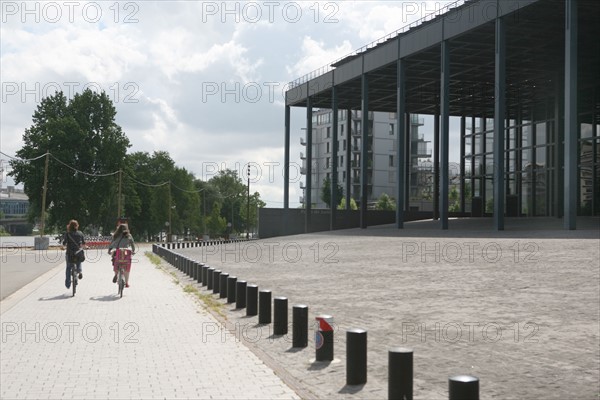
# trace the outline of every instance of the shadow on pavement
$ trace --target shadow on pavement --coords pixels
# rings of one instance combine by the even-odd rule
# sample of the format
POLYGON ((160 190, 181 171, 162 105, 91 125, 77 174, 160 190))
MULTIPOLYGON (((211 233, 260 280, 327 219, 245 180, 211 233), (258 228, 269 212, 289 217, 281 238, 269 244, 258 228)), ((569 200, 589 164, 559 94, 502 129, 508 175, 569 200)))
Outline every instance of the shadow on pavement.
POLYGON ((61 300, 73 298, 72 294, 63 294, 61 295, 60 295, 52 297, 42 297, 37 300, 41 301, 60 300, 61 300))
POLYGON ((115 301, 120 299, 121 297, 116 294, 111 295, 91 297, 90 300, 99 301, 115 301))
POLYGON ((337 393, 344 394, 354 394, 359 392, 364 388, 365 384, 360 384, 362 385, 346 385, 337 393))

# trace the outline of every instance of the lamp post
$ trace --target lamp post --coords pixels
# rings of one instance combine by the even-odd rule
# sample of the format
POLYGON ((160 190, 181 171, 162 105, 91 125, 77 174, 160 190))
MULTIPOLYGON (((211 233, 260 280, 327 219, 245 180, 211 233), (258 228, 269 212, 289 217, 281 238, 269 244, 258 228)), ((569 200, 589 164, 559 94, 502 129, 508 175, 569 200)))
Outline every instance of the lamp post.
POLYGON ((246 237, 247 241, 249 239, 250 223, 250 165, 248 165, 247 174, 248 181, 247 192, 247 232, 246 237))

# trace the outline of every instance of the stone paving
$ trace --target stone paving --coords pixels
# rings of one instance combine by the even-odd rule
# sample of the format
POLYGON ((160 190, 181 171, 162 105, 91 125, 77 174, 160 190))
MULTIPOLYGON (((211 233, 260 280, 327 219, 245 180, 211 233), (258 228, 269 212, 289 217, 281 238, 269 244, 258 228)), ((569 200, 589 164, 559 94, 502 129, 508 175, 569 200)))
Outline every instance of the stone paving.
POLYGON ((335 358, 333 362, 316 362, 312 326, 308 349, 292 348, 292 336, 273 336, 271 324, 258 324, 257 317, 246 317, 246 313, 198 285, 175 268, 171 268, 183 285, 193 285, 220 304, 220 323, 203 328, 206 334, 227 343, 241 340, 304 398, 339 398, 378 399, 387 397, 387 351, 394 346, 410 347, 414 350, 414 399, 443 399, 448 397, 448 376, 468 373, 480 378, 481 399, 597 399, 600 393, 600 346, 599 323, 600 299, 600 238, 597 218, 581 224, 582 230, 565 232, 554 220, 544 229, 531 231, 530 219, 507 223, 507 231, 492 232, 489 220, 451 221, 450 231, 441 231, 436 223, 407 223, 405 230, 383 227, 301 235, 206 247, 177 249, 178 253, 208 264, 272 292, 272 296, 288 297, 290 323, 293 304, 309 305, 309 322, 322 313, 333 315, 335 325, 335 358), (368 383, 358 386, 346 386, 346 330, 358 327, 368 330, 368 383))
POLYGON ((116 297, 116 285, 111 282, 112 272, 109 255, 88 250, 88 260, 84 265, 84 277, 74 298, 64 285, 64 266, 57 267, 2 301, 0 356, 0 399, 250 399, 287 399, 300 398, 280 378, 243 344, 226 336, 203 335, 204 328, 216 325, 217 320, 186 292, 173 275, 154 265, 143 253, 151 248, 147 246, 138 252, 131 274, 131 287, 125 290, 123 298, 116 297))

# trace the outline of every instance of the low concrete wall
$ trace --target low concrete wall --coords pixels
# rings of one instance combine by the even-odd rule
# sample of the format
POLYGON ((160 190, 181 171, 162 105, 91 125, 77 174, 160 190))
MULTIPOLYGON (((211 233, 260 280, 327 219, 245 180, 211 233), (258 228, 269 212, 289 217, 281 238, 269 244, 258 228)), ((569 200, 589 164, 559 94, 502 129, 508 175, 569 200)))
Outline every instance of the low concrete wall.
MULTIPOLYGON (((331 231, 331 210, 327 209, 317 209, 311 210, 311 223, 307 230, 306 223, 306 209, 289 209, 286 214, 285 209, 275 208, 261 208, 259 211, 259 228, 258 230, 259 238, 266 238, 280 236, 284 236, 314 232, 331 231)), ((333 230, 357 228, 360 227, 360 211, 338 210, 333 230)), ((396 217, 395 211, 368 210, 367 215, 367 226, 391 224, 395 223, 396 217)), ((428 219, 432 218, 432 212, 417 211, 405 212, 404 221, 411 221, 428 219)))

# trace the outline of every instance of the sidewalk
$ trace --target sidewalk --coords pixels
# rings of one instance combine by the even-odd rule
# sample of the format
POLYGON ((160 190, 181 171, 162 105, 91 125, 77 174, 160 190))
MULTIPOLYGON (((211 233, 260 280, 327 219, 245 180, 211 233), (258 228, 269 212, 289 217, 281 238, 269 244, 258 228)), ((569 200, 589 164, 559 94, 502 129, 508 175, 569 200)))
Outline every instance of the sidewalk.
POLYGON ((130 281, 131 287, 125 290, 123 298, 117 297, 108 255, 103 252, 88 251, 84 274, 74 298, 64 285, 64 266, 56 268, 26 287, 2 301, 0 355, 0 399, 150 399, 164 398, 209 399, 286 399, 299 397, 280 378, 239 341, 222 335, 207 334, 219 323, 189 294, 185 293, 172 275, 151 263, 144 253, 152 251, 149 245, 138 250, 130 281))

